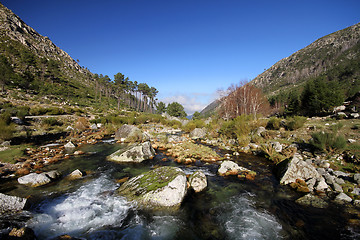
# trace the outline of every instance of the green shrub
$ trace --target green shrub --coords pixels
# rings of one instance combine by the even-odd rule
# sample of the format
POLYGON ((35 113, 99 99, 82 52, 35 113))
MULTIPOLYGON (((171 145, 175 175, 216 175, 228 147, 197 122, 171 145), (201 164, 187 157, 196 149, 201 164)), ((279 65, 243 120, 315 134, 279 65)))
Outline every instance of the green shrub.
POLYGON ((192 131, 196 128, 196 123, 195 125, 194 121, 189 121, 183 128, 182 127, 183 131, 187 132, 191 132, 192 131))
POLYGON ((330 126, 330 129, 334 132, 338 132, 343 126, 344 125, 340 122, 336 124, 330 126))
POLYGON ((291 131, 298 130, 296 129, 302 128, 305 123, 307 119, 306 117, 300 116, 293 116, 295 117, 288 118, 286 122, 286 128, 291 131))
POLYGON ((276 117, 271 117, 268 122, 266 126, 267 129, 274 130, 279 130, 281 126, 281 119, 280 119, 276 117))
POLYGON ((4 125, 9 125, 11 122, 11 113, 8 111, 3 112, 5 113, 0 114, 0 121, 2 121, 4 125))
POLYGON ((328 152, 341 151, 345 148, 346 144, 346 139, 342 136, 338 135, 334 133, 324 132, 318 132, 312 134, 312 138, 309 142, 314 148, 319 150, 328 152))
POLYGON ((49 126, 62 126, 63 124, 60 120, 59 122, 56 118, 50 117, 52 118, 46 118, 42 120, 42 123, 49 126))
POLYGON ((5 121, 2 119, 0 119, 0 130, 1 128, 0 135, 0 139, 3 140, 8 140, 12 138, 15 130, 15 128, 13 124, 9 124, 5 121))

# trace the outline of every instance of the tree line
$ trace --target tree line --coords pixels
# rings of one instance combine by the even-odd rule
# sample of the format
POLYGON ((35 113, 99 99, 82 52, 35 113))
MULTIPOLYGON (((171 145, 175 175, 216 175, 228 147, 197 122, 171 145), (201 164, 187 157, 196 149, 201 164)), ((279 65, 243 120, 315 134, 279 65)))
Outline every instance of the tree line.
POLYGON ((127 77, 120 72, 116 74, 115 73, 113 81, 108 75, 96 74, 94 76, 94 83, 95 101, 99 101, 100 103, 103 101, 103 97, 110 98, 115 98, 117 101, 117 106, 118 110, 123 106, 128 106, 138 111, 154 113, 156 105, 156 95, 158 94, 158 90, 154 87, 150 87, 145 83, 139 83, 136 81, 132 81, 127 77))

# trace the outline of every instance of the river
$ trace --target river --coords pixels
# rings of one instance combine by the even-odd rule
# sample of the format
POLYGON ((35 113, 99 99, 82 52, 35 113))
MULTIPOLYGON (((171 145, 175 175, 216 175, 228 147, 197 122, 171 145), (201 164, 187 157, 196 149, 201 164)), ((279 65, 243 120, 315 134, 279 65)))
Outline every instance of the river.
POLYGON ((179 165, 170 160, 164 162, 160 160, 165 156, 160 152, 154 159, 138 164, 120 164, 104 160, 107 156, 125 145, 117 144, 109 141, 99 144, 82 146, 80 150, 85 151, 86 155, 76 156, 53 165, 49 166, 47 170, 57 169, 65 175, 76 169, 84 170, 89 174, 80 180, 71 181, 64 179, 52 184, 36 188, 30 188, 20 185, 15 181, 9 181, 2 185, 0 190, 6 194, 26 197, 30 195, 33 203, 27 214, 24 221, 28 227, 32 228, 39 239, 52 239, 58 236, 66 234, 81 239, 355 239, 360 236, 346 224, 349 216, 339 206, 331 205, 326 209, 319 209, 299 206, 293 201, 302 195, 293 191, 286 186, 281 186, 272 174, 272 167, 265 159, 251 155, 242 154, 231 159, 240 165, 258 172, 254 181, 238 179, 234 177, 225 178, 217 175, 218 165, 198 162, 192 166, 179 165), (186 197, 182 205, 178 211, 151 211, 139 210, 136 205, 117 195, 113 192, 121 185, 115 181, 125 177, 132 177, 161 165, 179 166, 188 174, 200 169, 207 175, 208 187, 205 192, 199 193, 190 192, 186 197))

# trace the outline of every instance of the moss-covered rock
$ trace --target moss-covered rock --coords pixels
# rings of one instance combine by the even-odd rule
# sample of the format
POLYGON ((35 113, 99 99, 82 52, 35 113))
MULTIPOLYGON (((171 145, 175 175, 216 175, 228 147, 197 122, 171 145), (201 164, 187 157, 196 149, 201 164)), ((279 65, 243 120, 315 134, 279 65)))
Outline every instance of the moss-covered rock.
POLYGON ((179 168, 165 166, 167 167, 161 167, 135 177, 126 182, 116 191, 121 195, 132 201, 136 201, 141 208, 178 208, 183 200, 187 190, 187 182, 185 173, 179 168))

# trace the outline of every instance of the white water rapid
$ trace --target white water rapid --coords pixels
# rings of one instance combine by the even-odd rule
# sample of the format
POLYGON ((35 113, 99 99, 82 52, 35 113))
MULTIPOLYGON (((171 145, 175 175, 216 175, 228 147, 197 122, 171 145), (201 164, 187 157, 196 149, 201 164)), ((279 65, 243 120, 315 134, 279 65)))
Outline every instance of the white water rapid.
POLYGON ((281 234, 282 226, 276 219, 273 215, 264 210, 260 211, 254 207, 254 201, 251 199, 255 197, 248 193, 232 197, 228 203, 226 203, 224 209, 226 209, 220 217, 220 222, 222 222, 230 239, 259 240, 265 240, 282 239, 281 234))
POLYGON ((89 233, 107 226, 121 226, 123 221, 126 217, 131 206, 127 201, 115 194, 111 194, 117 187, 112 181, 103 176, 84 185, 75 192, 58 198, 45 201, 40 204, 37 209, 38 213, 34 217, 28 224, 35 232, 40 239, 45 239, 50 238, 64 234, 68 234, 72 236, 76 236, 84 232, 89 233))

